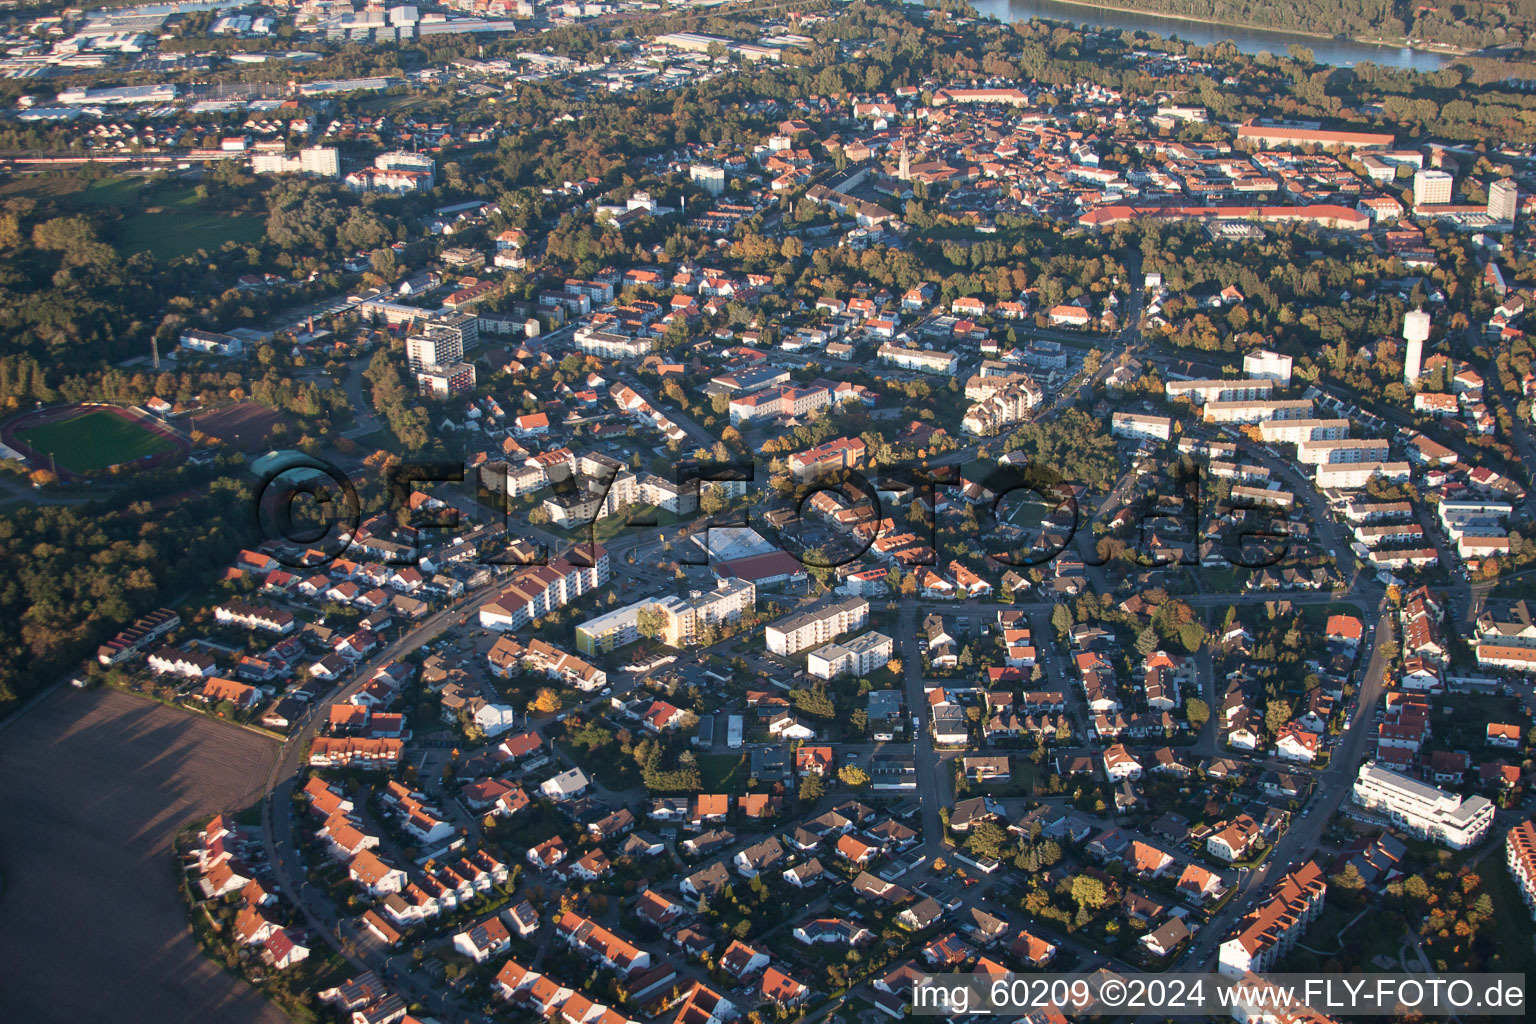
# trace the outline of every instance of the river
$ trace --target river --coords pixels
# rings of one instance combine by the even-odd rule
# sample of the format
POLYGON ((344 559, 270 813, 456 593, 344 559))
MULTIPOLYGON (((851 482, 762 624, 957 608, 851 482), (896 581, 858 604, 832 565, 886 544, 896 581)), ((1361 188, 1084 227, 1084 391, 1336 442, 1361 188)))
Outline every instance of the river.
POLYGON ((1379 65, 1425 72, 1441 69, 1451 58, 1441 54, 1339 38, 1322 38, 1265 29, 1219 25, 1152 14, 1109 9, 1054 0, 972 0, 979 13, 1009 22, 1040 18, 1153 33, 1203 45, 1231 41, 1245 55, 1267 51, 1282 55, 1292 43, 1310 49, 1319 63, 1342 66, 1368 61, 1379 65))

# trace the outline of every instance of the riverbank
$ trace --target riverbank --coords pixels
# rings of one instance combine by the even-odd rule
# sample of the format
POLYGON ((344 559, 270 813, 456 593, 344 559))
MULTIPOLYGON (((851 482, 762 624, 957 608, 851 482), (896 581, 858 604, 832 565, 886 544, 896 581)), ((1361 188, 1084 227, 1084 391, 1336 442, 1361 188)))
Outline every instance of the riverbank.
MULTIPOLYGON (((1365 46, 1387 49, 1403 49, 1444 57, 1468 56, 1470 52, 1455 45, 1412 40, 1402 37, 1393 39, 1332 35, 1301 30, 1205 18, 1095 0, 1042 0, 1047 4, 1098 10, 1118 14, 1161 19, 1216 29, 1224 28, 1256 31, 1294 38, 1299 41, 1311 40, 1336 41, 1345 40, 1365 46)), ((1007 0, 999 0, 1006 6, 1007 0)))

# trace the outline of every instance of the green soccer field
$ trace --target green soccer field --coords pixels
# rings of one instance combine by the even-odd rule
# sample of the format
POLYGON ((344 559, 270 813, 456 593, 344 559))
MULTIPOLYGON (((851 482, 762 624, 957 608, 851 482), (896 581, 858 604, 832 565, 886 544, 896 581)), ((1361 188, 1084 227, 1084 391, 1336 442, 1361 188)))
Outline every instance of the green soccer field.
POLYGON ((52 454, 60 468, 80 473, 89 473, 115 465, 134 461, 144 456, 158 454, 174 449, 170 442, 139 425, 108 411, 96 410, 66 420, 42 425, 17 432, 17 437, 45 458, 52 454))

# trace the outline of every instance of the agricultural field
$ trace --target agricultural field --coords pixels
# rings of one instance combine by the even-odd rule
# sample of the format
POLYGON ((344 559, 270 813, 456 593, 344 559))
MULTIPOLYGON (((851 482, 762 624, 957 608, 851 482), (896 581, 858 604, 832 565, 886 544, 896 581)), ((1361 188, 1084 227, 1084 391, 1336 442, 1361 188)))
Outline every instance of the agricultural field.
POLYGON ((52 455, 60 466, 78 473, 88 473, 174 450, 174 446, 164 438, 112 411, 97 409, 73 417, 23 429, 17 432, 17 437, 43 456, 52 455))
POLYGON ((128 1024, 215 1019, 232 1024, 279 1024, 286 1018, 239 978, 204 957, 192 936, 177 885, 170 841, 179 827, 199 817, 250 803, 260 791, 277 746, 260 736, 113 691, 81 691, 64 688, 54 692, 0 733, 0 815, 7 824, 0 845, 0 911, 8 938, 0 962, 0 991, 6 992, 6 1019, 21 1021, 111 1021, 128 1024))

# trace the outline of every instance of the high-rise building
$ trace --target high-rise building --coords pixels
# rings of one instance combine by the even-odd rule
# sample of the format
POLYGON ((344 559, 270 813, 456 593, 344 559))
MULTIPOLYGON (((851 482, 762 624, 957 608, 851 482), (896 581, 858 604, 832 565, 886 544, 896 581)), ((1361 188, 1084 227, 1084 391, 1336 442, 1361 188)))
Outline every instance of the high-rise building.
POLYGON ((407 338, 407 355, 411 369, 418 372, 434 367, 449 365, 462 360, 463 348, 458 335, 451 332, 430 330, 423 334, 407 338))
POLYGON ((1449 204, 1452 200, 1454 180, 1453 176, 1443 171, 1425 169, 1416 171, 1414 177, 1414 207, 1449 204))
POLYGON ((333 178, 339 176, 339 162, 338 151, 333 147, 310 147, 293 154, 281 152, 259 152, 252 155, 252 170, 257 174, 280 173, 300 173, 333 178))
POLYGON ((1512 179, 1503 179, 1492 184, 1489 189, 1487 213, 1495 222, 1512 224, 1516 221, 1519 199, 1519 190, 1512 179))
POLYGON ((311 147, 299 150, 300 170, 304 173, 333 178, 339 176, 339 159, 338 150, 334 147, 311 147))
POLYGON ((1430 323, 1430 315, 1422 311, 1411 311, 1405 314, 1402 332, 1407 345, 1404 363, 1404 382, 1410 386, 1415 385, 1422 373, 1422 360, 1423 346, 1429 335, 1430 323))
POLYGON ((417 372, 418 389, 422 392, 440 398, 453 394, 473 390, 476 383, 476 368, 471 364, 460 361, 449 364, 430 367, 417 372))
POLYGON ((1243 366, 1244 372, 1251 378, 1274 380, 1279 387, 1288 387, 1292 376, 1292 357, 1260 348, 1245 355, 1243 366))

